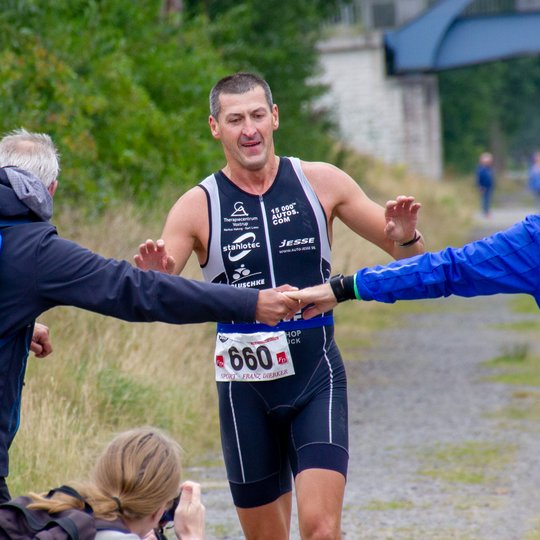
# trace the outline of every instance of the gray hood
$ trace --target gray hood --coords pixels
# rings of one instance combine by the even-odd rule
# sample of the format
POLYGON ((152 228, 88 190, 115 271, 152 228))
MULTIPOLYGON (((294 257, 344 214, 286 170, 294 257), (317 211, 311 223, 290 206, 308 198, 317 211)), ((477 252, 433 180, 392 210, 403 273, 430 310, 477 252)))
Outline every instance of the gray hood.
POLYGON ((18 199, 44 221, 48 221, 52 217, 53 203, 51 195, 43 183, 37 177, 26 171, 13 167, 5 167, 5 171, 9 181, 18 199))

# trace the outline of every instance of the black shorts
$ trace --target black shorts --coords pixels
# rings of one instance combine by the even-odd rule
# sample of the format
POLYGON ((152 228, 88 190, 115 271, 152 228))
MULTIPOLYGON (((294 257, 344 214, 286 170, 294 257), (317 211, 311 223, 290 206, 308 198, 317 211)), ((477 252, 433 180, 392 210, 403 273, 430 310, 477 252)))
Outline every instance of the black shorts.
POLYGON ((242 508, 252 508, 272 502, 292 489, 291 477, 306 469, 318 468, 336 471, 346 476, 348 463, 348 428, 346 374, 340 354, 333 338, 333 326, 302 330, 299 344, 290 345, 296 375, 272 381, 258 382, 217 382, 218 391, 222 447, 231 491, 235 505, 242 508))

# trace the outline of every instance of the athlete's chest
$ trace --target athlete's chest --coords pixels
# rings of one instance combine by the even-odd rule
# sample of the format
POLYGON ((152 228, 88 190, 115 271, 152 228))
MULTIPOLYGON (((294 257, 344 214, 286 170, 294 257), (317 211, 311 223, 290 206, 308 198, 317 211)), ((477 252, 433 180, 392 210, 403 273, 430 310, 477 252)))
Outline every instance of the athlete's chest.
POLYGON ((228 254, 228 259, 234 262, 246 256, 248 251, 258 251, 260 256, 266 257, 270 249, 276 258, 290 253, 318 251, 320 224, 312 204, 300 182, 294 178, 286 178, 280 177, 269 191, 263 195, 255 196, 234 188, 230 185, 220 186, 219 197, 221 220, 221 241, 223 254, 228 254))
POLYGON ((241 286, 264 288, 290 282, 312 284, 321 281, 321 259, 329 260, 329 250, 325 214, 314 192, 306 179, 297 177, 291 165, 282 167, 271 188, 262 195, 253 195, 237 188, 229 179, 217 173, 211 181, 205 183, 209 196, 211 212, 211 232, 209 264, 203 270, 206 278, 241 286))

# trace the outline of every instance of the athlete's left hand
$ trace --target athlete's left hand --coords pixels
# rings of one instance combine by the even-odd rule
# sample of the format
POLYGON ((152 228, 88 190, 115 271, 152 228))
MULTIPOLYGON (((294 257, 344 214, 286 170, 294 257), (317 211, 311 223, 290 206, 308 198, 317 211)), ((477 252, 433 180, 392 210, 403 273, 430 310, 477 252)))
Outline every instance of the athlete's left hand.
POLYGON ((414 197, 401 195, 394 200, 387 201, 385 209, 385 216, 386 222, 385 233, 387 237, 397 243, 401 244, 407 242, 415 237, 417 224, 418 214, 422 204, 416 202, 414 197))

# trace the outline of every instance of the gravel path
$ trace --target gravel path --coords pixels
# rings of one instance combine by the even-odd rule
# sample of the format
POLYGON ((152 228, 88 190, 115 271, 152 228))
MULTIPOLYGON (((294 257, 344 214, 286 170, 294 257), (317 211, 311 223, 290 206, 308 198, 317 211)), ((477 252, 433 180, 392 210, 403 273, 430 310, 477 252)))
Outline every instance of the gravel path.
MULTIPOLYGON (((388 328, 378 332, 371 347, 357 352, 361 361, 348 361, 351 461, 343 515, 343 530, 345 539, 394 540, 533 540, 539 538, 540 510, 540 462, 538 455, 540 432, 540 388, 509 385, 486 380, 493 370, 482 363, 513 349, 526 348, 540 354, 540 345, 534 332, 522 332, 497 326, 538 318, 536 314, 513 313, 509 296, 469 299, 455 298, 423 301, 420 312, 405 316, 400 328, 388 328), (458 474, 471 472, 464 464, 471 455, 480 458, 474 469, 488 476, 473 483, 444 479, 444 474, 462 467, 458 474), (518 400, 532 399, 532 407, 538 409, 535 417, 517 420, 503 413, 518 400), (444 452, 449 461, 437 459, 437 451, 444 452), (539 536, 527 536, 533 528, 539 536)), ((207 539, 243 539, 229 494, 222 465, 219 458, 215 467, 192 469, 185 475, 202 480, 204 501, 207 507, 207 539)), ((490 220, 479 220, 475 237, 504 227, 522 218, 527 210, 495 211, 490 220)), ((299 538, 295 519, 291 538, 299 538)))

